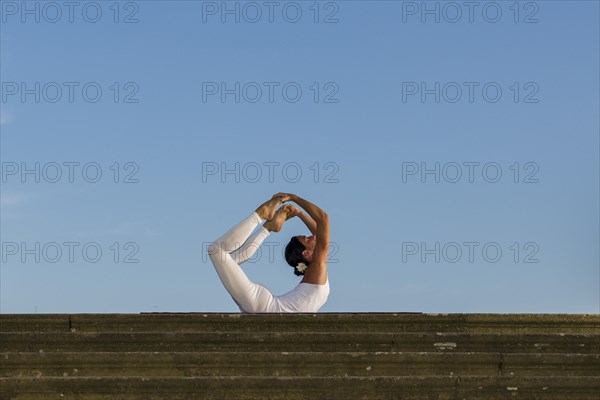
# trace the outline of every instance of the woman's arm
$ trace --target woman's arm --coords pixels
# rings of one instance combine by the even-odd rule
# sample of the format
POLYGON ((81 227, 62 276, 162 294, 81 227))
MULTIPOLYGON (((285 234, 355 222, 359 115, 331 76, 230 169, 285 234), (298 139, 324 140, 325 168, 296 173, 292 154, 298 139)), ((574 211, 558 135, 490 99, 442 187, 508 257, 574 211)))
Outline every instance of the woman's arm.
POLYGON ((317 235, 317 225, 315 221, 308 215, 300 211, 300 213, 298 216, 304 223, 313 235, 317 235))
POLYGON ((320 220, 322 220, 327 214, 320 208, 314 204, 294 194, 286 193, 277 193, 272 197, 282 197, 282 202, 293 201, 305 210, 309 215, 315 221, 318 226, 320 220))
POLYGON ((315 221, 308 215, 304 213, 298 208, 292 205, 288 205, 292 210, 292 217, 296 216, 300 218, 313 235, 316 235, 317 230, 317 226, 315 221))
POLYGON ((283 196, 282 201, 293 201, 304 209, 316 223, 316 242, 308 270, 307 269, 301 282, 322 285, 327 282, 327 270, 326 263, 328 255, 328 250, 330 238, 329 217, 327 213, 314 204, 294 194, 279 193, 275 196, 283 196))

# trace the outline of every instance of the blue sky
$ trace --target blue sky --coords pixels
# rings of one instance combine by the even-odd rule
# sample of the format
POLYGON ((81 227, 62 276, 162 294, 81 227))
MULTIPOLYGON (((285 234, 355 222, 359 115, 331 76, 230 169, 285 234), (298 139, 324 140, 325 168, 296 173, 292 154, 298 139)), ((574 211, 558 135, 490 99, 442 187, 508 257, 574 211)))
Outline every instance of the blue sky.
MULTIPOLYGON (((271 19, 264 3, 226 2, 238 15, 226 13, 221 2, 181 1, 78 2, 72 10, 38 2, 2 2, 0 31, 1 131, 1 313, 52 313, 174 311, 238 312, 205 254, 205 247, 277 191, 292 192, 318 204, 331 215, 332 252, 329 270, 331 294, 322 312, 383 311, 526 313, 600 313, 599 228, 599 5, 597 1, 475 2, 472 11, 456 2, 350 1, 324 2, 275 2, 271 19)), ((243 268, 251 278, 281 295, 300 282, 281 256, 289 237, 307 232, 299 220, 292 220, 243 268)))

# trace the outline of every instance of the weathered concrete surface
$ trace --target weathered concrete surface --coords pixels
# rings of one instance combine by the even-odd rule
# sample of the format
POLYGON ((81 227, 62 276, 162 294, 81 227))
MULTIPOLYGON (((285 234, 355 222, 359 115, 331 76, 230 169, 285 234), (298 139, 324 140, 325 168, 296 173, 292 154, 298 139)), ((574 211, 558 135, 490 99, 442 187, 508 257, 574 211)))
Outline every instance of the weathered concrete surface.
POLYGON ((443 353, 349 352, 269 352, 169 353, 141 353, 137 352, 121 353, 106 352, 102 353, 86 353, 83 359, 81 353, 5 353, 0 370, 0 377, 63 377, 107 376, 111 377, 126 376, 254 376, 385 376, 438 375, 449 376, 455 375, 486 376, 593 376, 600 371, 600 355, 564 354, 443 353))
POLYGON ((600 334, 600 314, 447 314, 355 313, 281 314, 225 314, 215 313, 197 314, 149 313, 143 314, 10 314, 0 315, 0 331, 5 332, 202 332, 394 332, 402 333, 411 332, 434 332, 479 334, 484 333, 516 334, 537 333, 579 333, 600 334))
POLYGON ((561 377, 532 378, 456 377, 438 376, 412 377, 348 377, 342 378, 320 377, 205 377, 183 378, 53 378, 5 379, 3 383, 4 397, 17 400, 77 399, 150 400, 158 399, 181 400, 204 399, 326 399, 330 400, 367 399, 441 399, 453 400, 458 399, 538 399, 548 400, 597 399, 598 380, 590 377, 567 378, 561 377))
POLYGON ((600 392, 600 315, 528 314, 389 314, 382 313, 301 314, 144 314, 0 315, 0 400, 76 399, 80 400, 137 399, 151 400, 236 399, 468 399, 597 399, 600 392))
POLYGON ((11 332, 0 334, 0 352, 26 352, 123 351, 135 351, 139 352, 162 351, 180 352, 185 351, 207 352, 224 351, 319 351, 323 352, 356 351, 439 352, 470 352, 567 353, 594 354, 600 353, 599 335, 583 334, 466 334, 444 333, 336 332, 222 332, 196 333, 174 332, 128 333, 96 333, 92 332, 54 333, 11 332))

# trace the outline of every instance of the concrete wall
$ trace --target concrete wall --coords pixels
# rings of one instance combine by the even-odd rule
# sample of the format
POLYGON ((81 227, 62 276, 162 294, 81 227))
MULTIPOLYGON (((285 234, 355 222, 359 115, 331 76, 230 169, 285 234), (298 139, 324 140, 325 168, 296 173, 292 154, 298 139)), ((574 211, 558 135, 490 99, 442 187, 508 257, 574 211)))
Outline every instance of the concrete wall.
POLYGON ((85 400, 116 399, 375 399, 598 399, 600 394, 600 315, 508 314, 438 314, 340 313, 298 314, 157 314, 0 314, 0 399, 80 399, 85 400))

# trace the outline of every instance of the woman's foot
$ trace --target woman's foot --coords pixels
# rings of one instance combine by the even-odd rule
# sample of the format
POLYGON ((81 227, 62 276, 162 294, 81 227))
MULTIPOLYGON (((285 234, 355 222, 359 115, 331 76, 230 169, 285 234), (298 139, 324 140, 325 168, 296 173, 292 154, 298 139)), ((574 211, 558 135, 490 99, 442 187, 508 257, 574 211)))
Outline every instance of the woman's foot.
POLYGON ((276 212, 277 208, 282 202, 283 198, 280 196, 271 199, 267 201, 260 206, 256 210, 257 214, 262 218, 268 221, 272 220, 276 212))
POLYGON ((279 232, 282 227, 284 222, 294 216, 293 210, 291 205, 286 205, 279 208, 275 214, 272 220, 268 221, 263 225, 268 231, 273 232, 279 232))

